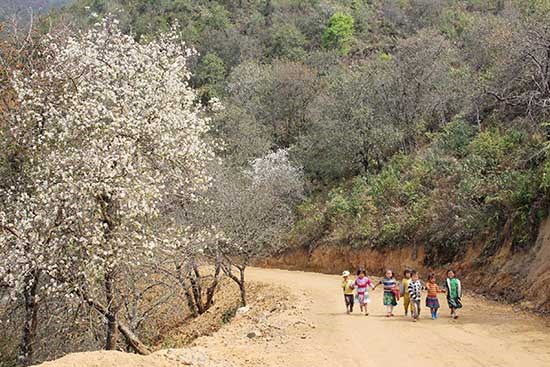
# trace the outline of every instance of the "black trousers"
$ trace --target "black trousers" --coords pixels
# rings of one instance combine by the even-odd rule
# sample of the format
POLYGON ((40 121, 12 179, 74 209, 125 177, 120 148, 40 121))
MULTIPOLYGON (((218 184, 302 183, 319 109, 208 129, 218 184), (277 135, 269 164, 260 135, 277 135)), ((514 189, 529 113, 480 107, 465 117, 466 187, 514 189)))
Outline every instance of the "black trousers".
POLYGON ((351 313, 353 311, 354 301, 354 295, 344 295, 346 307, 351 313))

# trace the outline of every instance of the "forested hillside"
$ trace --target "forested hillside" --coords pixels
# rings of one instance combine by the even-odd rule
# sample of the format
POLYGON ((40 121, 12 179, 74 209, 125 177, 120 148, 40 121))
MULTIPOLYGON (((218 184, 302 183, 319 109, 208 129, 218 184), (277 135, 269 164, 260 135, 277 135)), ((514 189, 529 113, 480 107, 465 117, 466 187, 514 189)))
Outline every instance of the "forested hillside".
POLYGON ((292 242, 299 246, 312 246, 323 238, 340 245, 365 246, 402 246, 414 241, 431 245, 429 261, 445 263, 465 249, 466 243, 483 234, 488 244, 487 253, 496 247, 503 236, 513 236, 514 248, 519 251, 532 246, 540 220, 546 215, 547 188, 546 157, 549 86, 548 27, 550 4, 544 1, 207 1, 80 1, 69 10, 69 15, 79 14, 78 27, 94 21, 87 13, 114 13, 121 19, 122 27, 140 39, 165 30, 176 20, 181 26, 182 37, 200 53, 193 61, 193 84, 204 101, 218 97, 227 108, 213 117, 218 136, 227 143, 224 153, 238 166, 277 148, 288 148, 293 162, 303 168, 309 183, 309 197, 299 208, 302 218, 292 233, 292 242))
POLYGON ((67 4, 71 2, 71 0, 3 0, 0 4, 0 19, 5 17, 9 18, 15 15, 19 17, 27 17, 31 11, 32 12, 37 13, 44 12, 52 8, 60 7, 67 4))
MULTIPOLYGON (((71 352, 104 348, 146 353, 160 345, 173 345, 164 337, 174 328, 191 323, 216 305, 217 294, 233 281, 238 296, 216 309, 225 323, 248 298, 244 272, 249 264, 295 252, 309 256, 321 246, 345 255, 352 251, 386 254, 408 248, 422 269, 437 269, 461 262, 475 246, 475 257, 468 269, 472 275, 507 273, 506 283, 496 276, 491 280, 506 288, 523 286, 509 301, 537 298, 537 310, 550 310, 548 282, 532 291, 533 282, 523 278, 524 261, 532 261, 540 226, 548 216, 550 181, 550 1, 541 0, 384 0, 380 1, 288 0, 77 0, 36 20, 33 27, 19 34, 3 23, 0 44, 0 253, 0 296, 0 366, 27 365, 71 352), (510 272, 491 261, 506 246, 506 258, 525 254, 510 272)), ((380 261, 375 268, 361 259, 330 261, 348 266, 367 265, 372 272, 394 262, 380 261)))

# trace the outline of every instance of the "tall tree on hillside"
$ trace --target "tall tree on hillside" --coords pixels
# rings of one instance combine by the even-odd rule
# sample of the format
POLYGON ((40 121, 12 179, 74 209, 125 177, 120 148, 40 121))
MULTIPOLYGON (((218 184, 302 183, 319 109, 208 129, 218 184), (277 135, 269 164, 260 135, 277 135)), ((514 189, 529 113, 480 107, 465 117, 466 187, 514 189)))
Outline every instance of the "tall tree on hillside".
POLYGON ((274 146, 281 148, 287 148, 295 142, 296 138, 308 128, 307 111, 310 103, 318 91, 318 84, 316 72, 302 63, 278 60, 271 65, 266 66, 255 63, 246 63, 241 65, 234 70, 229 78, 228 91, 235 103, 243 107, 271 132, 274 146))

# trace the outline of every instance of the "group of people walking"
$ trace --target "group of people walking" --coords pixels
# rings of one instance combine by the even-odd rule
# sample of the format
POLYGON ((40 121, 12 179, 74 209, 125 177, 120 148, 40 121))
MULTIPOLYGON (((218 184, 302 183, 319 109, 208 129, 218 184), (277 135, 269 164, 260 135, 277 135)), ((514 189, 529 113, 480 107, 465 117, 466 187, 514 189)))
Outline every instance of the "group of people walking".
POLYGON ((401 284, 397 281, 392 270, 387 270, 384 277, 375 284, 366 274, 365 269, 358 269, 354 280, 349 271, 344 271, 342 284, 347 314, 353 313, 355 303, 359 304, 360 312, 368 316, 368 304, 370 303, 369 288, 373 290, 382 285, 384 290, 383 295, 383 303, 386 308, 386 317, 394 317, 394 307, 398 305, 398 302, 402 297, 406 318, 410 312, 413 321, 416 322, 419 318, 421 310, 422 291, 426 289, 427 293, 425 304, 430 310, 432 320, 437 319, 440 306, 438 294, 446 292, 448 305, 453 319, 458 318, 458 310, 463 307, 461 302, 462 292, 461 282, 456 276, 454 270, 448 270, 444 289, 437 284, 435 272, 430 273, 425 284, 420 279, 418 272, 410 269, 405 270, 401 284))

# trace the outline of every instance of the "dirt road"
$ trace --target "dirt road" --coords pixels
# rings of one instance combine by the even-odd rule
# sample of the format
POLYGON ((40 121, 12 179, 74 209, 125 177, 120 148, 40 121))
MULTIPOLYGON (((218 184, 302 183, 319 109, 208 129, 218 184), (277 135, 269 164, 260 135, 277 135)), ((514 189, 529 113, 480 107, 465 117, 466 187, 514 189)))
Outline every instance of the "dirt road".
POLYGON ((312 273, 265 269, 250 269, 248 273, 249 280, 280 285, 290 288, 307 306, 303 315, 306 323, 313 325, 309 331, 297 330, 288 332, 296 334, 286 341, 242 342, 235 340, 222 346, 219 338, 214 337, 204 344, 210 353, 242 365, 283 366, 367 366, 380 367, 392 364, 411 367, 442 366, 448 367, 489 366, 513 366, 550 367, 550 328, 547 320, 513 311, 511 307, 494 303, 475 297, 464 297, 465 306, 459 320, 450 320, 445 302, 442 302, 440 319, 432 321, 428 310, 417 324, 404 317, 401 303, 396 310, 396 318, 385 318, 381 297, 383 292, 380 287, 371 294, 370 317, 358 314, 346 315, 339 286, 340 277, 312 273))
POLYGON ((43 367, 181 367, 186 366, 211 367, 215 366, 278 367, 331 367, 342 366, 381 367, 390 365, 412 367, 464 367, 477 366, 504 367, 550 367, 550 320, 514 311, 511 307, 472 297, 463 297, 465 306, 459 320, 450 320, 446 305, 442 306, 440 319, 432 321, 426 311, 418 324, 404 317, 402 307, 396 308, 396 318, 384 318, 381 287, 371 294, 370 317, 358 314, 346 315, 340 288, 340 277, 312 273, 253 268, 248 270, 248 281, 261 282, 263 292, 257 292, 249 298, 250 309, 237 314, 233 321, 211 335, 199 338, 191 348, 162 350, 145 357, 126 353, 101 351, 71 354, 54 362, 44 363, 43 367))

